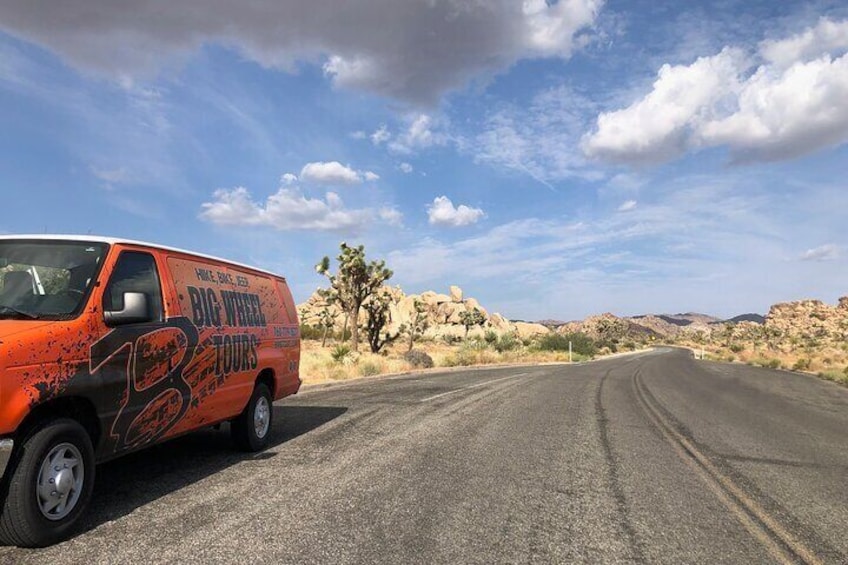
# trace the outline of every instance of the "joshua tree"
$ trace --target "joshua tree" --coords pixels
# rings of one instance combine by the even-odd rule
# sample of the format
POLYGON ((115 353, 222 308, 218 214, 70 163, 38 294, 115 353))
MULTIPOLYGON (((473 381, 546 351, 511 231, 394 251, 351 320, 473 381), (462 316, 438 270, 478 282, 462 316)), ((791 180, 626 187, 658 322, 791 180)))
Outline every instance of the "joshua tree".
POLYGON ((335 317, 328 307, 330 306, 324 306, 322 310, 319 313, 319 324, 322 329, 322 347, 325 347, 328 334, 333 328, 335 324, 335 317))
MULTIPOLYGON (((335 325, 335 315, 331 309, 338 299, 335 290, 331 288, 329 289, 319 289, 318 293, 324 300, 324 305, 318 315, 319 319, 319 325, 322 329, 322 347, 326 347, 326 340, 328 335, 333 329, 335 325)), ((342 340, 344 337, 344 331, 343 329, 342 340)))
POLYGON ((403 328, 393 335, 383 331, 391 320, 390 311, 390 307, 392 300, 392 294, 385 288, 381 288, 369 297, 363 304, 367 314, 366 327, 369 345, 372 353, 379 353, 382 347, 398 338, 403 328))
POLYGON ((429 321, 427 318, 426 304, 418 299, 415 299, 413 303, 414 313, 412 316, 408 330, 409 338, 408 351, 412 350, 414 345, 414 341, 416 337, 421 335, 425 332, 429 325, 429 321))
POLYGON ((353 351, 358 351, 358 319, 360 310, 364 302, 378 290, 394 274, 385 265, 385 261, 376 261, 366 262, 364 246, 351 247, 342 241, 340 245, 340 253, 337 258, 338 268, 336 274, 330 273, 330 258, 325 256, 315 269, 318 273, 327 277, 330 283, 330 287, 335 293, 337 302, 346 314, 347 319, 351 320, 351 339, 353 351))
POLYGON ((461 322, 464 325, 465 329, 464 339, 467 340, 470 328, 478 325, 482 325, 486 320, 484 314, 476 307, 471 310, 464 311, 459 314, 461 322))

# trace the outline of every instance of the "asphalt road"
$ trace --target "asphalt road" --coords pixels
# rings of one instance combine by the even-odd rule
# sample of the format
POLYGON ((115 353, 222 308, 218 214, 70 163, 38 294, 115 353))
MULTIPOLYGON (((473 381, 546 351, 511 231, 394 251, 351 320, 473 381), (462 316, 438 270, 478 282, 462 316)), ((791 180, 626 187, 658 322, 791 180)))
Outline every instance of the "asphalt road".
POLYGON ((805 376, 734 365, 699 362, 683 351, 665 350, 582 365, 489 369, 366 380, 325 388, 312 388, 275 406, 274 447, 250 457, 233 452, 226 431, 203 431, 99 467, 96 490, 83 534, 46 550, 0 547, 0 563, 617 563, 848 563, 848 390, 805 376))

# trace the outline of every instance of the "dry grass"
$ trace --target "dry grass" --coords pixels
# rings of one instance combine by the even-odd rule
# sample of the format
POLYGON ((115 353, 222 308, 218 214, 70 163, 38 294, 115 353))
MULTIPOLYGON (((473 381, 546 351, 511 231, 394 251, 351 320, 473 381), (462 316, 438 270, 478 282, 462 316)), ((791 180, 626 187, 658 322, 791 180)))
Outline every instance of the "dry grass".
MULTIPOLYGON (((301 377, 305 383, 316 383, 345 380, 365 376, 405 372, 417 369, 402 358, 409 346, 405 343, 396 343, 388 346, 379 354, 371 354, 366 344, 360 344, 360 352, 350 354, 337 361, 333 359, 334 343, 322 348, 319 341, 303 340, 302 345, 300 369, 301 377)), ((442 341, 416 342, 415 349, 424 351, 433 358, 435 368, 497 364, 526 363, 568 362, 568 352, 541 351, 533 347, 521 346, 509 351, 499 352, 484 342, 471 341, 464 343, 450 345, 442 341)), ((574 362, 585 360, 582 356, 574 354, 574 362)))
POLYGON ((844 346, 825 345, 813 347, 795 346, 777 346, 764 343, 735 343, 732 347, 719 344, 702 345, 693 343, 684 343, 691 348, 699 350, 703 347, 709 359, 713 360, 744 363, 750 365, 808 373, 848 386, 848 352, 844 346))

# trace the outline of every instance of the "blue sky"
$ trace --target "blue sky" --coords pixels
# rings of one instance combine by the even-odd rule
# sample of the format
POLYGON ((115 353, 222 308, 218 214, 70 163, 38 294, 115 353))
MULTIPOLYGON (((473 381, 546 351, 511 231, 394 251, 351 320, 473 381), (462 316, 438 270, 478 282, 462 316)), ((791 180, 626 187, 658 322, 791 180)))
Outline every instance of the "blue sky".
POLYGON ((386 259, 407 293, 458 285, 490 309, 520 319, 572 319, 608 310, 622 315, 700 310, 722 316, 765 311, 774 302, 812 297, 833 302, 848 290, 848 9, 843 2, 676 2, 576 0, 511 2, 459 0, 377 0, 270 3, 152 1, 128 11, 107 0, 73 0, 54 5, 32 1, 0 6, 0 185, 6 204, 0 230, 9 233, 93 233, 154 241, 252 263, 286 275, 299 302, 322 282, 312 268, 324 254, 335 255, 340 241, 365 244, 369 255, 386 259))

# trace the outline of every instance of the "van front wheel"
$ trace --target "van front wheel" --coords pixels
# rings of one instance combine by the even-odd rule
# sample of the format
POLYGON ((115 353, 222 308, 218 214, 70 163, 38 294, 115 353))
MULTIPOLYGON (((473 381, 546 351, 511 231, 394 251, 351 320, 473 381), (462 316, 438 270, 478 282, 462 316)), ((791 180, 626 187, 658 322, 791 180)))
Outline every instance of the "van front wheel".
POLYGON ((271 393, 267 386, 262 383, 257 383, 250 399, 244 411, 232 422, 231 429, 233 438, 237 447, 244 451, 253 452, 262 450, 268 446, 273 414, 273 407, 271 393))
POLYGON ((28 436, 22 444, 17 463, 8 479, 6 499, 0 517, 0 543, 27 547, 42 547, 56 542, 66 537, 71 531, 88 504, 93 488, 95 469, 93 447, 87 431, 77 422, 71 419, 63 418, 45 423, 28 436))

